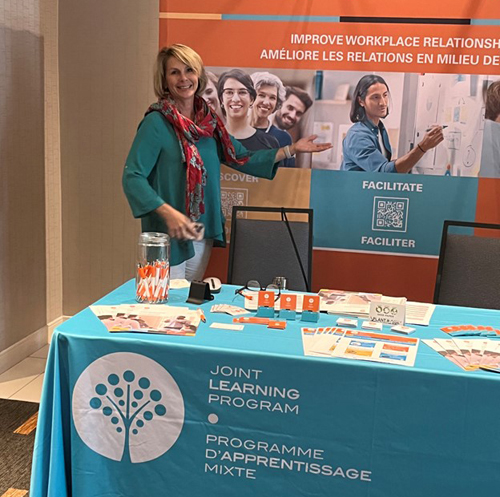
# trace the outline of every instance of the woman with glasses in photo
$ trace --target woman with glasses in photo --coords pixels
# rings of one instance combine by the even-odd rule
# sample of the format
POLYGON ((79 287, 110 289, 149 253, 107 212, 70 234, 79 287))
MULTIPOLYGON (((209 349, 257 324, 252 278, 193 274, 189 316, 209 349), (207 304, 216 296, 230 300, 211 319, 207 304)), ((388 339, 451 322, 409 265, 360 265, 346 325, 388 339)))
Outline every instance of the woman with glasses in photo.
POLYGON ((313 143, 315 136, 301 139, 289 147, 261 150, 252 153, 230 136, 223 122, 201 96, 207 85, 207 76, 200 56, 191 48, 179 43, 160 50, 155 65, 154 88, 158 101, 149 107, 140 125, 125 164, 123 176, 123 187, 134 217, 140 218, 143 231, 168 233, 171 238, 171 252, 170 256, 171 278, 185 278, 191 281, 202 279, 214 244, 221 246, 225 244, 224 218, 222 213, 220 183, 220 167, 222 162, 240 171, 260 177, 271 179, 275 176, 278 162, 296 152, 317 152, 328 149, 332 145, 313 143), (198 241, 195 222, 203 223, 205 228, 203 239, 198 241))
POLYGON ((257 94, 250 76, 240 69, 233 69, 224 73, 219 77, 218 88, 218 94, 222 110, 226 118, 226 127, 230 135, 237 139, 246 149, 253 150, 279 148, 279 142, 275 137, 251 126, 249 117, 257 94))

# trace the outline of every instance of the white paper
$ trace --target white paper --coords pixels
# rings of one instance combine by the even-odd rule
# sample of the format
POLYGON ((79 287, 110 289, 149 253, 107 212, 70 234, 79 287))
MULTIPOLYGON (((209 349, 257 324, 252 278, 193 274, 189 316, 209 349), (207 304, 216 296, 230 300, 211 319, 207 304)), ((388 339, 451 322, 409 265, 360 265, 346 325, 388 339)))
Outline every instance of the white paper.
POLYGON ((303 347, 304 355, 307 356, 312 355, 316 355, 311 353, 311 345, 314 343, 315 339, 316 328, 304 327, 302 327, 301 330, 303 347))
POLYGON ((339 336, 333 333, 324 333, 320 335, 311 348, 311 352, 320 356, 324 356, 331 357, 332 353, 339 341, 342 335, 339 336))
POLYGON ((188 280, 184 279, 171 279, 170 282, 170 288, 173 289, 177 289, 188 288, 190 287, 190 283, 188 280))
POLYGON ((233 324, 225 323, 212 323, 209 328, 212 328, 228 330, 240 331, 244 329, 244 325, 233 324))
POLYGON ((410 324, 428 326, 433 313, 435 309, 435 305, 429 303, 407 302, 406 309, 406 324, 410 324))

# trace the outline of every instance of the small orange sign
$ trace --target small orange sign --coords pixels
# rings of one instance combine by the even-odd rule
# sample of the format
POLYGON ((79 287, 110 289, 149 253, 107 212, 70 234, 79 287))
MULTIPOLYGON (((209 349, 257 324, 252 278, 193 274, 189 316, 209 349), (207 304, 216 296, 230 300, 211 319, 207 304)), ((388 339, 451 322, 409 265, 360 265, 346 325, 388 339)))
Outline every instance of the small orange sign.
POLYGON ((297 295, 293 294, 281 294, 280 301, 280 309, 283 310, 290 310, 294 311, 296 310, 297 302, 297 295))
POLYGON ((306 311, 319 312, 320 304, 320 299, 319 295, 304 295, 303 302, 303 310, 306 311))
POLYGON ((261 307, 274 307, 275 297, 275 295, 273 291, 259 291, 258 298, 258 306, 261 307))

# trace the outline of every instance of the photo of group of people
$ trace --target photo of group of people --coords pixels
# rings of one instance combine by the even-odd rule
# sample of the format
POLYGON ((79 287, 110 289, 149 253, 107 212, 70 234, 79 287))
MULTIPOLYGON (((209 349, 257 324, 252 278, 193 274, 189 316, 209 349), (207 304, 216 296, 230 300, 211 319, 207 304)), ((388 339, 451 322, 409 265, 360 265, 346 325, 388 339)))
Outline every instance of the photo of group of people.
MULTIPOLYGON (((298 131, 300 122, 305 113, 311 108, 313 101, 307 90, 295 85, 286 86, 278 75, 264 71, 247 71, 240 69, 213 69, 207 73, 209 81, 205 90, 203 96, 225 123, 228 132, 237 139, 249 150, 285 147, 306 134, 298 131)), ((281 167, 296 167, 296 162, 294 157, 282 161, 281 167)))
POLYGON ((203 96, 224 121, 229 132, 249 150, 283 147, 302 137, 317 134, 319 142, 332 142, 333 149, 315 154, 301 154, 281 162, 282 167, 421 174, 442 176, 487 177, 500 177, 500 78, 496 76, 457 74, 373 73, 353 71, 270 70, 210 67, 209 82, 203 96))

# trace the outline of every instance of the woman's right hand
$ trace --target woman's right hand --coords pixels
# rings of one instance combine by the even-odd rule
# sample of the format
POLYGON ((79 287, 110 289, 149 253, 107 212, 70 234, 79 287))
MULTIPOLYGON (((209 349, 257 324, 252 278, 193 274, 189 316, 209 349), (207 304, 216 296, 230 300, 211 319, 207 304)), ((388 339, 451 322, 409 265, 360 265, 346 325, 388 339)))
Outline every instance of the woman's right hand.
POLYGON ((429 132, 425 134, 421 142, 417 145, 425 152, 435 147, 444 140, 443 129, 440 125, 435 125, 431 127, 429 132))
POLYGON ((182 240, 193 240, 199 235, 194 231, 193 222, 188 217, 179 211, 167 204, 164 204, 156 209, 157 214, 165 221, 168 229, 168 233, 171 238, 182 240))

